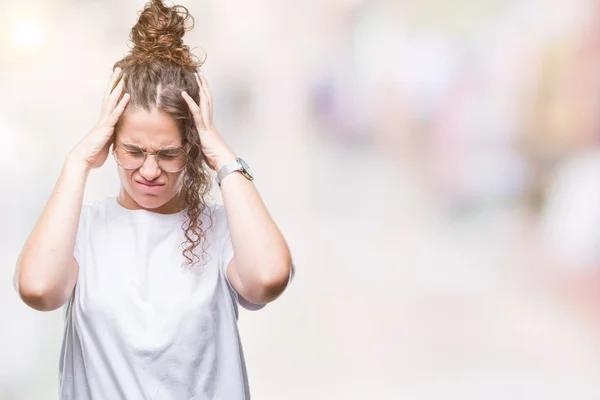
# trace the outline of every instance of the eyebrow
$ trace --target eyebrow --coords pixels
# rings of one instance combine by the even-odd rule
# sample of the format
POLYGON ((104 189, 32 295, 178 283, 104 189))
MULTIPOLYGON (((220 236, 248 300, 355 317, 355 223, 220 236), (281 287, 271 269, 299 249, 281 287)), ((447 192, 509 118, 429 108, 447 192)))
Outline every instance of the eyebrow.
MULTIPOLYGON (((142 147, 142 146, 135 143, 127 142, 122 142, 122 141, 117 145, 121 145, 129 147, 134 147, 139 149, 143 151, 148 151, 147 149, 142 147)), ((155 151, 159 150, 171 148, 182 148, 182 145, 176 144, 170 144, 165 146, 164 146, 154 149, 155 151)))

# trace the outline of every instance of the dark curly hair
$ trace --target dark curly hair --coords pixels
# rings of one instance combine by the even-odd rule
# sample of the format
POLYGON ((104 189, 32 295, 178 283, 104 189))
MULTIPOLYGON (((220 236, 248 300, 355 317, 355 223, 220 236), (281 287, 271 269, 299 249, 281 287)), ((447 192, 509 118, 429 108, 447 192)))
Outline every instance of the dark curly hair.
MULTIPOLYGON (((206 207, 205 198, 213 185, 208 166, 201 150, 199 135, 195 126, 193 116, 181 94, 184 90, 198 102, 200 95, 200 90, 194 75, 203 64, 206 58, 199 60, 192 54, 188 46, 183 44, 183 35, 194 27, 194 19, 185 6, 165 6, 161 0, 150 0, 139 14, 138 21, 130 32, 131 50, 125 57, 113 65, 113 70, 118 67, 123 70, 125 85, 124 93, 130 93, 128 108, 143 109, 150 112, 154 109, 158 109, 170 115, 176 122, 182 135, 183 145, 187 155, 187 163, 184 172, 179 209, 187 211, 183 227, 186 240, 182 245, 184 256, 189 266, 199 259, 195 252, 203 237, 204 231, 200 216, 206 207)), ((205 254, 205 249, 202 245, 203 259, 205 254)), ((120 123, 114 129, 118 131, 120 123)))

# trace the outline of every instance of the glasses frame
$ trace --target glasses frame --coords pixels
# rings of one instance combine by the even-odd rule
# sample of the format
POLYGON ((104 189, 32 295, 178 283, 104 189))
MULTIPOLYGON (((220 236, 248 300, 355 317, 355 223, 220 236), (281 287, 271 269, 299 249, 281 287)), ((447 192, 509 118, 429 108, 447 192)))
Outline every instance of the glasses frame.
POLYGON ((187 165, 187 154, 183 148, 178 146, 168 146, 157 150, 152 152, 145 151, 138 146, 132 143, 122 143, 112 149, 112 153, 113 157, 118 165, 125 169, 130 170, 136 170, 142 167, 146 161, 149 154, 155 156, 157 166, 164 172, 169 173, 174 173, 182 171, 187 165), (174 171, 168 171, 162 168, 159 163, 158 156, 161 151, 170 150, 174 149, 180 150, 184 154, 185 158, 184 164, 182 168, 174 171), (133 168, 129 168, 124 166, 120 163, 116 154, 117 148, 122 148, 128 150, 122 146, 125 145, 132 146, 138 148, 140 152, 144 155, 144 157, 139 167, 133 168))

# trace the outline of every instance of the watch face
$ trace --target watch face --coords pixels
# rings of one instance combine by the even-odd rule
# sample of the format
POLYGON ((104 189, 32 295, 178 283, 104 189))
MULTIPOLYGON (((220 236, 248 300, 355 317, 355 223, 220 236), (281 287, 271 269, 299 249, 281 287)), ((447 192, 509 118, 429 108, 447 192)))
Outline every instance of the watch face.
POLYGON ((242 159, 241 158, 237 160, 240 162, 240 163, 243 169, 250 178, 250 179, 254 179, 253 174, 250 168, 246 162, 242 159))

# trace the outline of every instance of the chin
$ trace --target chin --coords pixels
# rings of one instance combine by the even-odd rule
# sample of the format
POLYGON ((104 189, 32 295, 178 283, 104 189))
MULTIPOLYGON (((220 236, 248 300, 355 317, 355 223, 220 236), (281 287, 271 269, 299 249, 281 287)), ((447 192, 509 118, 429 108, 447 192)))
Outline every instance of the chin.
POLYGON ((138 195, 132 196, 133 200, 141 207, 145 209, 156 209, 166 204, 170 199, 163 196, 136 194, 138 195))
POLYGON ((170 191, 166 193, 158 193, 154 194, 142 193, 132 190, 128 190, 128 193, 131 198, 139 207, 150 210, 157 209, 164 206, 168 203, 174 198, 177 193, 171 193, 170 191))

